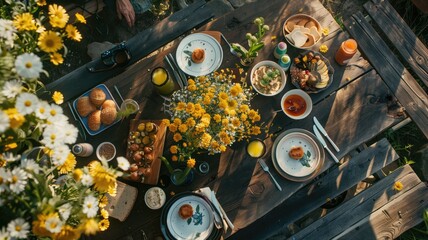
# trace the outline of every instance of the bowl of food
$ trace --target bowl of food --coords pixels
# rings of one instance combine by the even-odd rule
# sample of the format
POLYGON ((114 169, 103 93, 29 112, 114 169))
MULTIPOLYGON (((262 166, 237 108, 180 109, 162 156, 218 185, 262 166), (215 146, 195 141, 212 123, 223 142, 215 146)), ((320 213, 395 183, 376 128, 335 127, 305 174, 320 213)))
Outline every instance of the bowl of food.
POLYGON ((285 87, 287 78, 285 73, 283 69, 278 64, 272 61, 266 60, 258 63, 253 67, 251 73, 250 78, 252 86, 259 94, 266 96, 272 96, 276 95, 282 91, 285 87))
POLYGON ((309 115, 312 110, 312 101, 310 97, 307 93, 302 90, 298 89, 292 89, 294 90, 287 91, 283 96, 281 100, 281 107, 284 113, 289 117, 293 119, 298 120, 303 119, 309 115))
POLYGON ((290 70, 291 81, 293 85, 303 90, 308 93, 317 93, 322 91, 329 87, 333 81, 334 70, 329 61, 329 60, 319 53, 314 51, 305 51, 294 58, 291 65, 290 70))
POLYGON ((148 189, 145 195, 144 199, 147 206, 151 209, 155 210, 161 208, 165 203, 166 199, 166 195, 164 191, 161 188, 157 187, 153 187, 149 189, 148 189))
POLYGON ((116 153, 116 149, 114 145, 110 142, 104 142, 100 144, 99 144, 96 150, 96 155, 99 160, 103 159, 107 161, 110 161, 115 157, 116 153))
POLYGON ((314 18, 308 15, 304 14, 295 14, 290 17, 284 22, 283 29, 283 33, 288 42, 293 46, 297 48, 303 49, 307 49, 313 46, 321 40, 322 34, 322 27, 320 23, 314 18))

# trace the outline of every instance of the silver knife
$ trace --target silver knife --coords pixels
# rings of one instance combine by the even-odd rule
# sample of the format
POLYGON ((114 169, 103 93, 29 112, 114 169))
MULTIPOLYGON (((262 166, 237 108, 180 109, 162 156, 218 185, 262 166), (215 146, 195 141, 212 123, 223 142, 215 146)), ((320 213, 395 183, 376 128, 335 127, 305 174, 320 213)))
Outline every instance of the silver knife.
POLYGON ((321 132, 329 141, 337 152, 341 151, 340 150, 337 146, 329 136, 325 129, 324 128, 320 123, 316 117, 314 115, 313 119, 315 124, 321 132))
POLYGON ((226 222, 232 230, 234 229, 234 225, 233 224, 228 217, 218 201, 214 192, 215 191, 211 191, 211 200, 213 204, 221 214, 221 216, 226 222))
POLYGON ((323 146, 328 152, 336 163, 339 164, 340 164, 339 160, 337 158, 329 148, 328 148, 326 143, 324 139, 323 138, 323 137, 315 125, 313 125, 313 130, 316 136, 323 146))
POLYGON ((176 81, 180 87, 180 89, 183 89, 184 86, 182 81, 179 75, 170 61, 168 57, 168 55, 166 55, 165 58, 164 58, 167 63, 172 70, 174 77, 176 80, 176 81))
POLYGON ((170 52, 168 55, 171 62, 173 64, 181 78, 184 85, 185 86, 189 85, 188 84, 187 82, 187 78, 186 76, 180 68, 176 60, 170 52))

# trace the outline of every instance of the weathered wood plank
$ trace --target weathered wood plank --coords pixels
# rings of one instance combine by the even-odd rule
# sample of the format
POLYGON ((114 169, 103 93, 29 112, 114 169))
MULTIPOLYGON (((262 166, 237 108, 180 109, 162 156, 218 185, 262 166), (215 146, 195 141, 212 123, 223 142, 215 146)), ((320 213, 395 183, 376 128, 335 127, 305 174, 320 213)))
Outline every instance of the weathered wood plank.
MULTIPOLYGON (((420 189, 421 197, 413 196, 415 186, 419 186, 421 182, 410 166, 407 165, 393 172, 385 178, 378 181, 372 186, 336 208, 324 217, 316 221, 301 231, 291 237, 290 239, 317 239, 321 236, 326 239, 330 239, 340 234, 350 228, 356 227, 361 220, 366 218, 371 219, 370 213, 385 210, 385 215, 390 216, 397 215, 397 209, 389 208, 390 205, 398 207, 397 203, 404 198, 407 199, 407 196, 412 195, 414 199, 409 201, 403 202, 404 205, 427 205, 428 202, 420 202, 420 197, 427 199, 428 190, 425 185, 424 190, 420 189), (403 190, 399 192, 393 189, 393 186, 396 181, 402 182, 404 186, 403 190)), ((406 213, 407 209, 403 209, 403 218, 412 218, 413 212, 406 213)), ((370 228, 366 228, 366 234, 373 233, 370 228)), ((375 234, 367 238, 356 238, 359 239, 374 239, 375 234)), ((385 221, 385 217, 379 217, 379 221, 385 221)), ((360 236, 354 231, 353 233, 358 237, 360 236)), ((345 236, 350 237, 351 233, 345 236)))
POLYGON ((266 239, 278 233, 280 230, 316 209, 325 203, 327 199, 331 199, 342 193, 377 171, 399 158, 398 155, 386 139, 383 139, 372 145, 339 167, 334 169, 321 178, 306 186, 298 191, 280 205, 261 218, 235 234, 229 239, 266 239), (254 232, 253 230, 258 226, 265 226, 263 231, 254 232))
MULTIPOLYGON (((325 123, 326 128, 332 138, 342 151, 336 155, 340 158, 360 144, 369 140, 383 130, 399 122, 389 111, 386 99, 389 91, 381 79, 374 72, 367 74, 346 86, 320 103, 314 106, 312 113, 306 118, 297 122, 284 120, 283 114, 277 116, 278 125, 289 129, 297 126, 311 131, 313 123, 311 117, 316 116, 320 119, 321 123, 325 123)), ((219 192, 219 200, 230 213, 238 230, 243 228, 272 210, 307 184, 294 182, 283 179, 276 172, 272 173, 286 191, 279 192, 271 182, 268 175, 263 172, 258 165, 254 164, 253 175, 250 182, 243 186, 236 186, 240 188, 246 187, 247 191, 239 207, 235 205, 236 201, 231 190, 237 190, 221 186, 225 184, 235 184, 226 180, 220 183, 219 192)), ((234 151, 222 154, 221 161, 228 161, 233 158, 233 165, 240 164, 238 159, 244 158, 240 161, 251 161, 251 159, 245 159, 245 152, 234 151)), ((332 166, 334 162, 327 153, 322 172, 332 166)), ((272 141, 264 141, 268 148, 272 146, 272 141)), ((226 173, 230 175, 237 174, 227 168, 226 173)), ((271 161, 267 161, 268 165, 274 170, 271 161)), ((270 151, 265 158, 269 159, 270 151)))
POLYGON ((345 25, 354 38, 358 41, 360 48, 369 60, 385 82, 404 107, 412 119, 419 127, 426 137, 428 137, 428 97, 425 92, 403 65, 394 55, 392 52, 370 24, 365 19, 361 12, 354 14, 352 18, 345 21, 345 25))
POLYGON ((388 1, 372 1, 365 2, 364 7, 382 31, 394 45, 405 61, 407 61, 412 69, 423 82, 428 87, 428 50, 422 42, 417 37, 412 30, 395 10, 388 1))

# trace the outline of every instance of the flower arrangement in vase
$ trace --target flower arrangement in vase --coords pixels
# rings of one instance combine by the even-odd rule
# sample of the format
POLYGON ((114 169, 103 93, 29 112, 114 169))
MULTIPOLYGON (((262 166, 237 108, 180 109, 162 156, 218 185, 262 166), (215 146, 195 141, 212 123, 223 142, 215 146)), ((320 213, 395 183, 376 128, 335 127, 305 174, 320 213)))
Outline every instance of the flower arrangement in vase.
POLYGON ((248 42, 248 50, 240 44, 236 43, 231 44, 232 49, 239 58, 240 56, 240 63, 244 66, 249 66, 254 60, 258 56, 258 51, 262 49, 264 46, 263 38, 266 33, 269 29, 269 26, 264 24, 264 17, 259 17, 254 20, 254 24, 258 26, 258 31, 254 35, 250 33, 246 33, 246 38, 248 42))
MULTIPOLYGON (((173 93, 167 110, 171 115, 171 119, 164 119, 163 121, 168 127, 169 131, 173 133, 173 139, 176 144, 170 146, 170 151, 172 155, 171 159, 175 162, 186 162, 186 169, 194 167, 194 160, 191 155, 198 151, 206 151, 210 154, 220 153, 226 151, 226 148, 236 142, 261 133, 261 127, 256 124, 262 119, 257 110, 251 109, 250 100, 254 94, 245 82, 234 82, 236 77, 231 70, 227 69, 215 72, 206 76, 201 76, 194 79, 189 79, 187 88, 181 89, 173 93)), ((171 173, 172 168, 168 167, 171 173)), ((184 173, 189 172, 187 169, 184 173)))

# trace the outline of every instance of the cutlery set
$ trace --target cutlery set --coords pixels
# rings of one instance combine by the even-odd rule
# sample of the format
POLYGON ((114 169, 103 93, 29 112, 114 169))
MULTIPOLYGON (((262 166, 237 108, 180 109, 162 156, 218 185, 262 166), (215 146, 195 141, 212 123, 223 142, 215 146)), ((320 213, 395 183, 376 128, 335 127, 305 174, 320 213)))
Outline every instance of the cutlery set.
POLYGON ((314 116, 313 120, 314 120, 313 130, 317 138, 321 143, 324 148, 330 155, 336 163, 340 165, 340 163, 336 156, 335 155, 328 147, 326 142, 323 137, 323 136, 328 139, 328 140, 337 152, 341 151, 340 150, 337 146, 332 140, 324 128, 320 123, 316 117, 314 116))
POLYGON ((172 70, 174 77, 176 80, 181 90, 182 89, 188 85, 186 76, 179 67, 175 59, 172 55, 171 53, 170 53, 165 56, 165 60, 166 62, 172 70))

